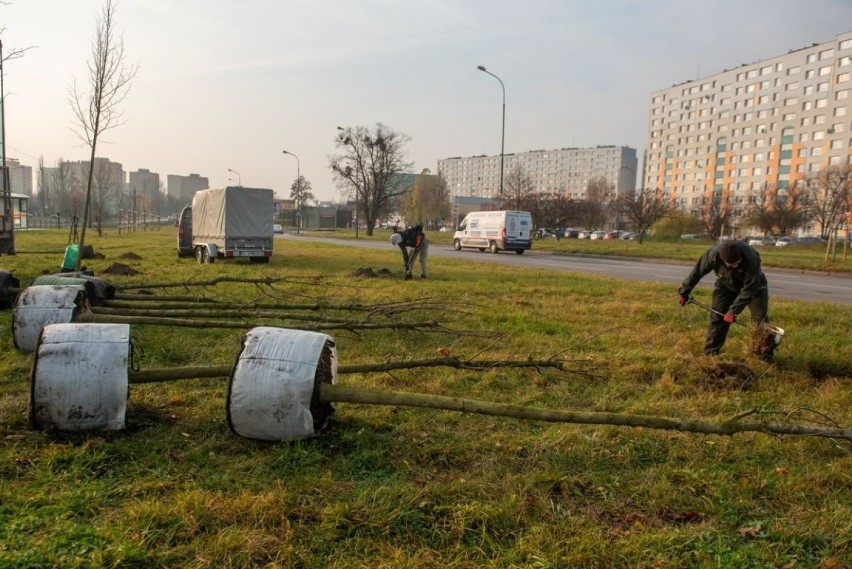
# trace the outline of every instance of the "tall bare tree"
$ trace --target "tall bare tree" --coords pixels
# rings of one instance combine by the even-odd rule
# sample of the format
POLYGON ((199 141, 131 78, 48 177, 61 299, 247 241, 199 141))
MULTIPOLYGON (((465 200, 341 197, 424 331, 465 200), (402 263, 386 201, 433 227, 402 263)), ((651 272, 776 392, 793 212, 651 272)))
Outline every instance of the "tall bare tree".
POLYGON ((410 189, 404 182, 405 178, 401 174, 410 170, 413 166, 406 158, 405 144, 411 139, 402 133, 395 131, 378 122, 374 130, 359 126, 340 129, 334 143, 341 153, 329 156, 329 166, 338 185, 345 194, 354 198, 357 218, 359 213, 364 215, 360 218, 366 224, 367 235, 372 235, 377 221, 388 215, 397 198, 410 189))
POLYGON ((649 188, 641 188, 636 190, 623 193, 615 200, 614 207, 620 217, 630 222, 639 236, 637 241, 641 244, 649 228, 660 220, 676 211, 665 192, 660 188, 653 189, 649 188))
MULTIPOLYGON (((87 63, 88 75, 88 90, 81 93, 75 79, 69 90, 69 98, 76 123, 72 130, 90 149, 90 165, 95 163, 97 142, 103 133, 122 124, 123 112, 120 106, 127 96, 132 81, 138 70, 138 64, 126 66, 123 38, 115 32, 115 24, 116 0, 107 0, 96 20, 96 31, 92 43, 91 59, 87 63)), ((83 211, 83 223, 79 241, 81 251, 85 241, 85 235, 88 222, 93 182, 94 168, 89 167, 83 211)), ((77 256, 77 270, 79 270, 82 255, 77 256)))
POLYGON ((835 230, 840 227, 847 213, 849 196, 852 191, 852 165, 844 166, 830 166, 808 177, 805 181, 810 209, 810 219, 820 226, 821 236, 827 240, 835 230))

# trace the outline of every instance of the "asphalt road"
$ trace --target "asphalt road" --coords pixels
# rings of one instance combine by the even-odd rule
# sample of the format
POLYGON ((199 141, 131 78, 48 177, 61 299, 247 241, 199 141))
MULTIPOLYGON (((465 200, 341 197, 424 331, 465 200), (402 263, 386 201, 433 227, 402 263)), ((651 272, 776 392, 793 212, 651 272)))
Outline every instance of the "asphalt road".
MULTIPOLYGON (((672 296, 676 298, 676 288, 691 269, 691 263, 616 257, 554 254, 533 249, 520 256, 510 251, 496 254, 469 249, 458 251, 449 246, 430 245, 429 257, 442 257, 480 263, 496 263, 524 268, 571 271, 595 274, 621 279, 666 283, 672 284, 672 296)), ((764 269, 769 283, 770 295, 798 300, 844 304, 852 304, 852 276, 777 269, 764 269)), ((399 254, 388 242, 369 240, 335 239, 291 234, 282 237, 288 240, 308 240, 344 246, 385 249, 391 254, 399 254)), ((710 274, 703 278, 699 286, 712 288, 714 275, 710 274)))

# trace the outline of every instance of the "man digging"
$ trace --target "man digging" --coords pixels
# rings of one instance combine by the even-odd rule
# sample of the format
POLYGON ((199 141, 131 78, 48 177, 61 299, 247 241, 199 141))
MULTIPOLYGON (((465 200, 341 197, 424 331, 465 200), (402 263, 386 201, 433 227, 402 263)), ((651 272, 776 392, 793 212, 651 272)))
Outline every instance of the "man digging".
POLYGON ((727 241, 707 249, 678 289, 678 302, 682 307, 689 302, 691 292, 703 277, 712 271, 716 273, 716 278, 704 349, 706 355, 717 355, 724 345, 729 328, 745 308, 749 308, 754 329, 752 341, 754 352, 762 361, 772 362, 775 343, 761 338, 766 335, 762 325, 768 321, 768 283, 762 270, 759 253, 747 244, 737 241, 727 241))

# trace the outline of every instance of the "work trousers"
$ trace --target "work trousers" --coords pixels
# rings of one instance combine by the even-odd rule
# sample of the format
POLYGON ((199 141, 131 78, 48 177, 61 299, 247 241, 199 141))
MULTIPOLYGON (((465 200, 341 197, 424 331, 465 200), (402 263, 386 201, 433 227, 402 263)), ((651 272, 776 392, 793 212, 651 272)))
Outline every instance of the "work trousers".
POLYGON ((426 278, 427 272, 427 261, 429 245, 428 238, 424 237, 419 248, 414 248, 410 254, 407 266, 406 267, 406 276, 410 276, 413 270, 415 262, 419 258, 421 269, 421 276, 426 278))
MULTIPOLYGON (((709 316, 704 353, 708 355, 718 355, 724 344, 731 324, 725 323, 722 315, 711 312, 709 316)), ((753 324, 757 325, 769 321, 768 312, 768 287, 762 287, 752 299, 748 306, 753 324)), ((717 286, 713 291, 712 308, 716 311, 725 314, 738 296, 738 292, 724 287, 717 286)))

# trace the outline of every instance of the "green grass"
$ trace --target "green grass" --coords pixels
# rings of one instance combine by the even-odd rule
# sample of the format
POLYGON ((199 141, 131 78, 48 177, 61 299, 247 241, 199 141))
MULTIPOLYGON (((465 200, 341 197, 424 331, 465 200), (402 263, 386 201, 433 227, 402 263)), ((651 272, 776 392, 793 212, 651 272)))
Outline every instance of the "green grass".
MULTIPOLYGON (((229 431, 225 419, 225 382, 214 380, 132 386, 125 432, 94 435, 44 433, 28 427, 30 357, 13 350, 10 310, 0 313, 0 549, 0 567, 781 567, 848 567, 852 562, 852 459, 848 447, 825 440, 745 434, 727 438, 651 430, 539 423, 438 411, 340 404, 327 432, 300 442, 271 444, 241 439, 229 431)), ((390 330, 335 334, 342 364, 437 357, 441 349, 463 358, 566 358, 576 373, 503 369, 482 372, 433 368, 340 376, 339 383, 373 389, 421 392, 557 408, 721 419, 749 410, 815 409, 848 427, 852 422, 852 307, 771 299, 773 320, 788 331, 773 367, 751 358, 744 330, 733 328, 721 360, 701 357, 706 313, 677 307, 672 287, 567 273, 493 266, 476 267, 433 256, 428 281, 402 281, 395 250, 365 250, 281 239, 269 266, 226 261, 204 266, 176 257, 171 230, 140 235, 96 238, 93 245, 107 258, 86 261, 99 277, 116 261, 135 267, 141 275, 109 278, 115 284, 208 279, 219 275, 288 278, 275 286, 235 285, 169 290, 173 294, 295 302, 376 303, 433 300, 428 308, 399 316, 399 322, 440 318, 458 334, 390 330), (756 375, 748 389, 721 388, 708 378, 720 363, 742 364, 756 375), (391 277, 353 278, 359 267, 392 270, 391 277), (142 260, 118 259, 129 250, 142 260)), ((141 368, 232 364, 241 333, 235 330, 174 330, 142 325, 133 329, 134 343, 144 350, 141 368)), ((24 282, 58 268, 68 234, 48 231, 17 234, 19 255, 0 258, 0 268, 11 270, 24 282)))

